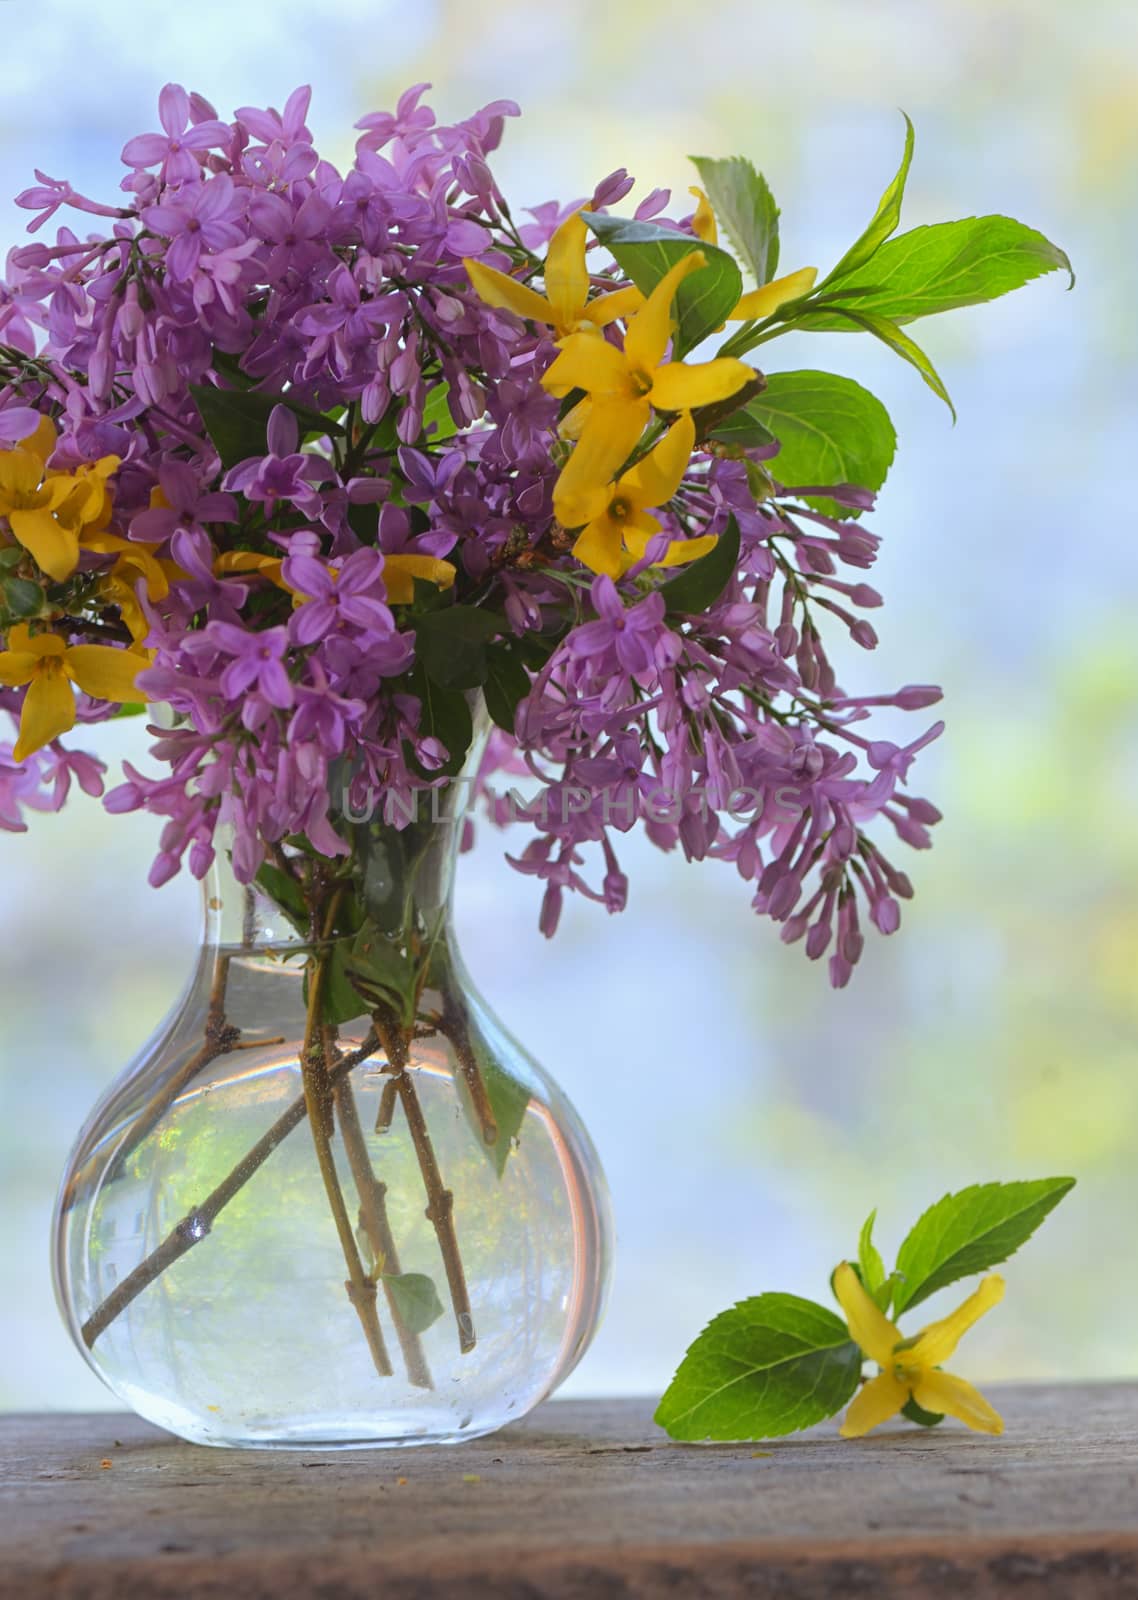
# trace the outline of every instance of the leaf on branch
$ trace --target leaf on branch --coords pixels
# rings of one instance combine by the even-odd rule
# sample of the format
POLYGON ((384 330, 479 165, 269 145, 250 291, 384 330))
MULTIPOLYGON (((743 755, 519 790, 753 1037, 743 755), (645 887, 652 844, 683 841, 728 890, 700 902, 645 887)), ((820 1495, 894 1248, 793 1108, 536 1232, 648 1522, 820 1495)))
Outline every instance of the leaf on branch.
POLYGON ((895 231, 899 223, 903 198, 914 147, 914 131, 912 123, 907 114, 903 113, 906 126, 905 146, 901 163, 896 175, 882 196, 871 222, 818 288, 824 288, 837 281, 848 277, 873 256, 879 248, 895 231))
POLYGON ((488 675, 487 643, 504 628, 503 619, 473 606, 452 605, 414 619, 416 657, 429 677, 443 689, 472 690, 484 684, 488 675))
POLYGON ((826 1308, 796 1296, 772 1293, 745 1300, 715 1318, 692 1344, 656 1412, 655 1419, 674 1439, 730 1441, 769 1438, 797 1431, 834 1414, 849 1401, 856 1389, 864 1360, 843 1322, 826 1308))
MULTIPOLYGON (((1072 286, 1075 278, 1067 254, 1040 233, 1010 218, 994 215, 920 227, 886 241, 860 271, 843 280, 835 292, 840 305, 883 316, 898 324, 951 309, 991 301, 1059 268, 1069 272, 1072 286)), ((798 320, 797 327, 811 331, 850 331, 851 323, 828 306, 798 320)))
POLYGON ((1011 1256, 1073 1187, 1075 1178, 1060 1177, 1027 1182, 987 1183, 946 1195, 921 1216, 903 1243, 897 1256, 894 1307, 896 1316, 929 1297, 933 1293, 961 1279, 985 1271, 1011 1256))
MULTIPOLYGON (((781 449, 768 468, 786 488, 847 483, 875 492, 884 482, 896 451, 896 434, 887 410, 877 397, 849 378, 821 371, 803 370, 769 375, 765 392, 747 406, 745 414, 779 440, 781 449)), ((807 502, 825 514, 848 517, 854 514, 826 497, 810 496, 807 502)))
POLYGON ((276 395, 254 390, 227 390, 208 385, 190 385, 190 390, 207 432, 217 450, 223 466, 228 469, 251 457, 264 455, 267 450, 267 425, 272 412, 277 405, 284 405, 297 417, 303 436, 339 435, 344 433, 343 425, 283 395, 276 395))
POLYGON ((858 1254, 858 1262, 862 1282, 868 1293, 880 1304, 879 1295, 886 1282, 886 1275, 882 1257, 873 1242, 872 1235, 877 1213, 875 1209, 869 1215, 864 1223, 859 1237, 858 1254))
POLYGON ((530 693, 531 681, 522 660, 511 642, 490 645, 487 650, 487 674, 484 686, 485 701, 490 716, 496 725, 513 735, 517 705, 530 693))
POLYGON ((719 598, 734 574, 739 559, 740 537, 736 519, 732 516, 724 533, 720 535, 714 547, 683 570, 680 575, 662 584, 659 591, 663 595, 668 613, 697 615, 705 611, 719 598))
POLYGON ((398 1308, 399 1313, 410 1332, 419 1335, 432 1326, 445 1312, 433 1280, 427 1274, 412 1273, 382 1274, 383 1284, 398 1308))
POLYGON ((775 278, 779 257, 779 209, 764 178, 746 157, 718 159, 692 156, 692 160, 713 208, 737 254, 753 274, 759 287, 775 278))
POLYGON ((600 213, 584 213, 584 221, 613 256, 624 273, 647 295, 675 264, 697 249, 706 256, 706 266, 690 273, 678 288, 675 305, 678 326, 674 342, 674 357, 680 358, 723 324, 742 294, 742 278, 738 265, 727 252, 678 231, 600 213))
POLYGON ((955 422, 956 412, 947 390, 929 357, 917 344, 894 323, 885 317, 847 307, 833 306, 832 313, 873 334, 897 354, 916 368, 925 382, 948 407, 955 422))

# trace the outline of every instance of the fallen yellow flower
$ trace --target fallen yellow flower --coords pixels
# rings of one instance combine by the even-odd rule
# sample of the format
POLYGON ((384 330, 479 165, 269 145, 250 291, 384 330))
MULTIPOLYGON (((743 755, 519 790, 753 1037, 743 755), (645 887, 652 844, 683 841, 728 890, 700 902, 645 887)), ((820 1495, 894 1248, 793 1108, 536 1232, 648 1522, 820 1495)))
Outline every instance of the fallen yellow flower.
POLYGON ((149 662, 135 652, 88 644, 70 646, 56 633, 31 634, 29 627, 21 624, 10 629, 7 649, 0 653, 0 683, 7 687, 29 686, 22 710, 19 735, 13 754, 18 763, 71 728, 76 720, 73 685, 92 697, 117 703, 145 703, 147 695, 135 685, 136 676, 149 662))
MULTIPOLYGON (((554 511, 564 527, 583 527, 573 547, 573 555, 594 572, 616 578, 643 557, 652 538, 659 533, 662 523, 645 508, 664 506, 677 491, 694 447, 695 429, 690 414, 686 412, 644 458, 614 483, 563 487, 565 475, 555 488, 554 511)), ((687 563, 705 554, 717 543, 714 534, 671 542, 657 565, 672 566, 687 563)))
POLYGON ((933 1323, 912 1338, 905 1338, 870 1297, 851 1265, 843 1261, 834 1275, 834 1291, 846 1317, 851 1336, 867 1357, 882 1370, 863 1387, 850 1405, 840 1431, 844 1437, 859 1437, 901 1411, 910 1399, 927 1411, 955 1416, 973 1430, 997 1435, 1003 1432, 1002 1418, 970 1383, 938 1369, 953 1353, 962 1335, 1004 1296, 1004 1280, 997 1273, 985 1277, 977 1289, 949 1316, 933 1323))
MULTIPOLYGON (((726 321, 759 320, 767 318, 783 305, 808 293, 817 279, 817 268, 806 266, 742 295, 726 321)), ((690 186, 689 191, 697 200, 697 208, 692 220, 692 230, 701 241, 714 246, 718 244, 718 229, 714 214, 706 193, 699 186, 690 186)))
POLYGON ((464 259, 464 267, 477 294, 487 305, 508 309, 524 319, 550 324, 561 338, 576 332, 596 334, 604 327, 636 310, 645 301, 642 292, 633 285, 589 298, 590 280, 586 265, 587 228, 579 211, 565 220, 551 238, 544 267, 545 296, 510 276, 473 258, 464 259))

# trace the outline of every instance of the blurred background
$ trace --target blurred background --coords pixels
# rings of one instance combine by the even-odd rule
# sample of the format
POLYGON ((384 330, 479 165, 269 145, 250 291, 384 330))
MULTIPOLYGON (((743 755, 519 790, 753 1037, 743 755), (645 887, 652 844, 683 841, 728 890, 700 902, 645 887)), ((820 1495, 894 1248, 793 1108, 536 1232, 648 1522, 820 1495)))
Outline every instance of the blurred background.
MULTIPOLYGON (((493 1004, 578 1103, 608 1169, 620 1237, 608 1320, 571 1384, 578 1393, 659 1391, 703 1322, 737 1298, 775 1287, 816 1296, 874 1205, 887 1257, 925 1204, 973 1180, 1076 1173, 1080 1186, 1008 1272, 1010 1296, 966 1352, 975 1378, 1138 1374, 1138 1275, 1131 1269, 1138 1214, 1138 842, 1137 449, 1138 9, 1122 0, 925 0, 800 0, 792 7, 739 0, 697 10, 660 1, 346 0, 147 7, 43 0, 5 15, 5 93, 0 104, 0 196, 27 186, 33 166, 111 199, 125 138, 155 126, 157 91, 174 78, 218 106, 281 104, 296 83, 313 82, 316 144, 333 160, 350 159, 353 121, 423 78, 444 121, 505 95, 523 104, 495 164, 515 207, 588 194, 600 176, 624 164, 640 179, 631 203, 658 184, 687 190, 687 154, 750 154, 781 201, 784 266, 831 266, 868 218, 899 157, 905 107, 918 138, 903 226, 1001 210, 1038 227, 1070 251, 1080 281, 1069 297, 1057 274, 998 304, 931 320, 917 330, 955 397, 959 425, 907 367, 855 336, 785 339, 767 348, 771 369, 821 365, 857 378, 883 396, 899 428, 900 453, 871 525, 882 535, 880 649, 851 663, 850 692, 932 681, 945 685, 948 735, 921 758, 918 784, 947 814, 931 854, 894 853, 918 884, 899 936, 872 941, 852 987, 842 994, 750 911, 744 886, 722 865, 689 866, 630 839, 620 851, 633 888, 624 917, 572 904, 552 945, 538 937, 535 887, 503 862, 504 839, 485 828, 460 870, 459 919, 471 967, 493 1004)), ((48 1265, 49 1210, 66 1152, 89 1108, 180 992, 198 937, 198 887, 183 877, 156 893, 144 883, 157 829, 142 816, 111 818, 82 796, 23 836, 0 833, 0 885, 5 929, 0 986, 0 1408, 88 1407, 114 1403, 68 1344, 52 1304, 48 1265)), ((144 753, 137 721, 86 739, 112 765, 144 753)), ((0 246, 20 240, 25 215, 0 206, 0 246)))

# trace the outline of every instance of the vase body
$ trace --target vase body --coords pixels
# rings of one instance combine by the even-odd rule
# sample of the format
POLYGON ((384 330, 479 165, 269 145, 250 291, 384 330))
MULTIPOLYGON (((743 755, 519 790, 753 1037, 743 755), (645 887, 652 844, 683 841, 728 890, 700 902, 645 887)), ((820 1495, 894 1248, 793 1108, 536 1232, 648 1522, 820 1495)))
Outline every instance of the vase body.
POLYGON ((60 1305, 79 1350, 116 1395, 144 1417, 190 1440, 215 1445, 312 1448, 453 1441, 483 1434, 529 1411, 573 1369, 597 1328, 607 1284, 610 1232, 606 1188, 592 1144, 567 1100, 501 1025, 475 990, 454 944, 449 909, 458 816, 443 813, 406 831, 375 822, 360 832, 369 905, 395 904, 379 964, 363 936, 342 942, 320 975, 322 1011, 314 1025, 312 945, 272 897, 238 885, 222 856, 207 887, 206 938, 185 998, 98 1106, 80 1136, 63 1179, 55 1223, 55 1276, 60 1305), (416 979, 402 1019, 383 964, 414 946, 416 979), (345 1021, 322 1019, 353 1010, 353 983, 364 986, 369 1010, 345 1021))

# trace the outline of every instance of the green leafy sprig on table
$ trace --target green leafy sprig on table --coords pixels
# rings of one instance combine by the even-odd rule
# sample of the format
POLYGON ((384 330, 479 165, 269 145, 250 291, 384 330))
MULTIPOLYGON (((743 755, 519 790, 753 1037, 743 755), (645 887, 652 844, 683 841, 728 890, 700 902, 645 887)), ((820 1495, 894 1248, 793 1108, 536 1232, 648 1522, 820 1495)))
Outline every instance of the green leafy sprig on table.
MULTIPOLYGON (((841 1411, 858 1392, 865 1357, 845 1321, 827 1307, 795 1295, 767 1292, 742 1301, 713 1319, 688 1350, 656 1411, 656 1420, 674 1439, 688 1441, 747 1441, 782 1436, 811 1426, 841 1411)), ((1007 1260, 1074 1186, 1074 1178, 1060 1177, 1034 1181, 978 1184, 942 1198, 918 1219, 899 1249, 894 1269, 888 1273, 873 1240, 874 1212, 862 1226, 856 1257, 849 1262, 862 1286, 884 1315, 896 1318, 942 1288, 1007 1260)), ((942 1415, 923 1410, 910 1399, 903 1415, 927 1427, 942 1421, 942 1415)))

